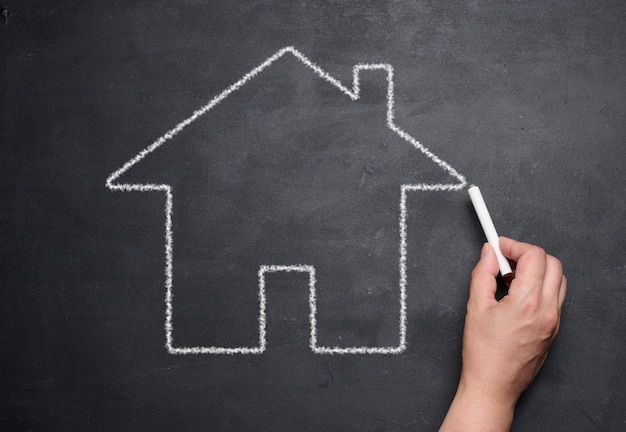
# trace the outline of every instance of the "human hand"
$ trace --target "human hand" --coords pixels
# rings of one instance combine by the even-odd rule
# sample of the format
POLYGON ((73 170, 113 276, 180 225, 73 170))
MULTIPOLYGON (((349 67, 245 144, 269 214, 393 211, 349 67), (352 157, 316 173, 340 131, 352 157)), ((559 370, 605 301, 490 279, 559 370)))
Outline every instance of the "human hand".
POLYGON ((477 430, 508 430, 512 419, 514 407, 520 395, 533 380, 544 362, 550 346, 559 330, 561 310, 566 293, 566 279, 563 275, 560 261, 539 247, 502 237, 499 244, 503 254, 515 263, 515 277, 510 283, 508 295, 499 301, 495 300, 496 279, 499 269, 495 252, 489 244, 484 245, 480 259, 472 273, 463 340, 463 363, 461 377, 455 398, 440 430, 459 430, 470 431, 474 425, 477 430))

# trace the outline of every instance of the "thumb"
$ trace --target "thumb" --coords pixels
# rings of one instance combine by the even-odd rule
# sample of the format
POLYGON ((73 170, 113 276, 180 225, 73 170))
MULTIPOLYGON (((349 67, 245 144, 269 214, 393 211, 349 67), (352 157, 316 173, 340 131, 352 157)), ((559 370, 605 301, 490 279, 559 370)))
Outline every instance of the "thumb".
POLYGON ((496 278, 499 272, 499 267, 496 254, 493 248, 489 243, 484 243, 481 253, 481 257, 472 272, 470 287, 470 300, 476 300, 481 302, 486 300, 491 301, 495 301, 495 295, 497 287, 496 278))

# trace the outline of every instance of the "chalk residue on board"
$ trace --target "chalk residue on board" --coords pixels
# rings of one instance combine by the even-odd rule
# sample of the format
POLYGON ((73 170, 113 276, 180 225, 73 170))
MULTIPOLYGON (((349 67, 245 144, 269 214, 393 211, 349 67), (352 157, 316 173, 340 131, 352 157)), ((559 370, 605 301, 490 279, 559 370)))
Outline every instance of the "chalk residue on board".
POLYGON ((11 14, 8 9, 5 5, 0 5, 0 16, 5 27, 8 27, 9 18, 11 14))

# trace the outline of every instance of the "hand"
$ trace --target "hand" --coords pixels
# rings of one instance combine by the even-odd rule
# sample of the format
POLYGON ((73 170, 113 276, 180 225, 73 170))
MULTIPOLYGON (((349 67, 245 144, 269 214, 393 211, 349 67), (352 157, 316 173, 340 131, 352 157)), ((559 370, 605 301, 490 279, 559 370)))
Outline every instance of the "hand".
POLYGON ((472 273, 463 340, 463 367, 456 396, 440 430, 463 430, 500 431, 509 429, 512 420, 514 407, 520 395, 534 379, 546 358, 549 348, 558 332, 562 307, 566 293, 566 279, 563 275, 560 260, 547 254, 539 247, 502 237, 500 241, 500 247, 504 255, 514 262, 515 276, 510 284, 508 295, 498 302, 495 298, 498 265, 495 253, 489 244, 485 244, 479 261, 472 273))

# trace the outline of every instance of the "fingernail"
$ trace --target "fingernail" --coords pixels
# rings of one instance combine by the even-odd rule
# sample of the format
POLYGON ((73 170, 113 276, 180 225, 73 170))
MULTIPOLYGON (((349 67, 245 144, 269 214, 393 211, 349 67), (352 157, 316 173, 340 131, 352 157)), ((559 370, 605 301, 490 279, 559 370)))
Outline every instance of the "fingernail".
POLYGON ((488 253, 489 247, 489 243, 485 243, 482 248, 481 253, 481 259, 486 257, 488 253))

